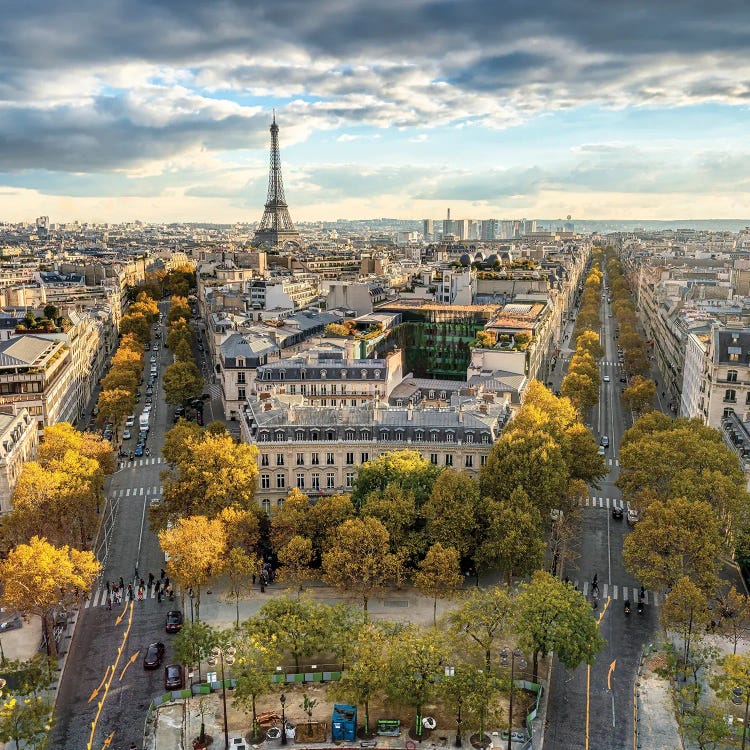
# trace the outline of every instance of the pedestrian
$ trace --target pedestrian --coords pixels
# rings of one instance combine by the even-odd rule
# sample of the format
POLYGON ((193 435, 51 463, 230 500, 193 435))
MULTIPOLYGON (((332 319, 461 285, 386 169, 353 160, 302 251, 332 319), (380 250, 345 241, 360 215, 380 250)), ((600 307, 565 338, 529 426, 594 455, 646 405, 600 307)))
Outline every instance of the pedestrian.
POLYGON ((107 610, 111 611, 112 609, 112 600, 110 595, 108 594, 106 601, 107 606, 107 610))
POLYGON ((111 590, 109 581, 107 581, 106 584, 107 595, 109 595, 111 590))
POLYGON ((128 600, 131 601, 134 599, 134 593, 132 584, 128 584, 128 600))
POLYGON ((154 577, 153 573, 150 572, 149 574, 148 583, 149 589, 153 586, 154 582, 154 577))
POLYGON ((163 581, 165 577, 166 574, 164 569, 161 569, 160 574, 160 579, 163 581))
POLYGON ((170 586, 170 578, 168 577, 166 577, 165 582, 165 588, 169 588, 170 586))
POLYGON ((252 584, 255 585, 256 583, 256 574, 254 571, 252 574, 252 584))
POLYGON ((119 587, 120 589, 124 588, 124 581, 122 575, 119 579, 119 587))
POLYGON ((143 578, 141 578, 139 582, 139 587, 142 589, 146 588, 145 587, 145 582, 143 578))
POLYGON ((162 600, 162 593, 160 589, 157 589, 157 600, 160 604, 162 600))
POLYGON ((161 590, 161 582, 157 580, 155 584, 155 590, 157 594, 159 594, 161 590))
POLYGON ((140 579, 138 565, 136 564, 134 571, 135 574, 134 577, 136 581, 140 579))

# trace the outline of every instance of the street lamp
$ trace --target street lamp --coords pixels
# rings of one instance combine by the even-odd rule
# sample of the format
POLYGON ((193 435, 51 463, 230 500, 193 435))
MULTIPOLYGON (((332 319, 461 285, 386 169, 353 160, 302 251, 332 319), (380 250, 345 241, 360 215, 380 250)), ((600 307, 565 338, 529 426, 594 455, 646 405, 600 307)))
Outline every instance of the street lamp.
POLYGON ((512 750, 512 736, 513 706, 514 690, 515 668, 515 662, 518 657, 520 669, 525 669, 527 664, 523 657, 521 652, 517 649, 510 651, 506 648, 501 651, 501 662, 504 667, 510 664, 511 676, 510 683, 509 706, 508 729, 507 750, 512 750))
POLYGON ((214 646, 211 651, 211 655, 207 661, 210 666, 215 666, 220 660, 222 685, 223 705, 223 717, 225 740, 225 750, 229 750, 228 726, 227 721, 226 689, 224 668, 224 664, 230 665, 234 663, 235 659, 236 649, 231 646, 221 648, 218 646, 214 646))
MULTIPOLYGON (((457 713, 456 724, 457 726, 455 744, 455 748, 461 748, 462 746, 461 728, 462 722, 461 714, 462 702, 462 698, 460 694, 457 697, 457 713)), ((452 666, 445 666, 445 675, 447 678, 451 678, 455 677, 455 668, 452 666)))
POLYGON ((189 590, 190 607, 191 613, 191 626, 194 622, 194 612, 193 603, 194 597, 195 595, 193 590, 192 587, 189 590))
POLYGON ((281 732, 281 744, 286 746, 287 742, 286 733, 285 710, 286 697, 283 692, 280 696, 280 701, 282 709, 281 732))

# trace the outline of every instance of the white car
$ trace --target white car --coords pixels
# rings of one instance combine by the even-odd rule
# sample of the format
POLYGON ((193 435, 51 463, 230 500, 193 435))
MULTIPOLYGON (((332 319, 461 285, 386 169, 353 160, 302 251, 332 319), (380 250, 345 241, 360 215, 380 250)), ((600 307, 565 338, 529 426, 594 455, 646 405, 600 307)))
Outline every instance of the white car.
POLYGON ((132 427, 134 424, 135 420, 135 416, 136 415, 132 414, 126 418, 125 427, 132 427))
POLYGON ((604 375, 603 378, 603 382, 607 383, 610 382, 610 376, 608 375, 604 375))
POLYGON ((131 432, 129 429, 125 429, 122 436, 124 440, 129 440, 131 437, 131 432))
POLYGON ((143 413, 148 413, 151 411, 152 405, 150 404, 145 404, 143 409, 143 413))

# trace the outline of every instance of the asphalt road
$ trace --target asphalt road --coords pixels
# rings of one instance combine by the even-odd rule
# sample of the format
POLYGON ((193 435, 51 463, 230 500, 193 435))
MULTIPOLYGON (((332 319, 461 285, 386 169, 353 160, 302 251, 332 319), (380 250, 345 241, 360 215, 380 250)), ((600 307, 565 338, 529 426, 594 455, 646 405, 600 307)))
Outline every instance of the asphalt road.
MULTIPOLYGON (((161 495, 159 472, 166 468, 159 457, 164 433, 172 424, 161 386, 161 376, 172 355, 160 344, 159 357, 160 371, 148 442, 151 457, 129 461, 109 479, 106 494, 116 506, 114 528, 102 576, 95 584, 91 597, 80 611, 57 701, 57 722, 52 734, 52 746, 56 748, 128 748, 133 741, 141 748, 145 715, 152 697, 164 692, 163 669, 146 672, 141 661, 149 642, 160 640, 168 647, 164 664, 170 663, 172 635, 165 633, 164 625, 166 612, 178 605, 147 596, 144 600, 107 609, 105 581, 116 581, 122 576, 126 584, 133 581, 137 565, 141 577, 148 580, 149 571, 158 577, 165 563, 156 538, 149 529, 147 509, 150 502, 161 495)), ((142 398, 136 412, 136 423, 143 406, 142 398)), ((128 448, 137 441, 137 437, 124 444, 128 448)), ((150 362, 143 371, 147 380, 150 362)))
MULTIPOLYGON (((582 508, 581 531, 574 558, 564 572, 592 602, 592 581, 595 574, 598 578, 599 602, 594 614, 601 618, 600 630, 607 644, 590 669, 586 665, 570 671, 554 661, 548 708, 549 719, 545 735, 545 748, 556 750, 594 749, 599 750, 620 750, 633 746, 633 686, 642 645, 653 639, 658 627, 659 595, 647 590, 643 615, 637 612, 639 582, 625 571, 622 560, 622 546, 629 529, 626 520, 613 520, 611 508, 623 505, 619 490, 615 485, 619 470, 618 451, 622 434, 632 423, 632 415, 622 406, 620 377, 624 372, 618 363, 614 318, 609 318, 610 304, 602 305, 604 356, 600 364, 601 376, 609 376, 609 382, 602 382, 599 404, 592 410, 589 424, 598 440, 605 434, 610 443, 606 456, 609 472, 598 490, 592 489, 588 507, 582 508), (624 600, 630 598, 632 609, 630 616, 624 614, 624 600)), ((564 370, 560 366, 552 377, 557 389, 564 370)))

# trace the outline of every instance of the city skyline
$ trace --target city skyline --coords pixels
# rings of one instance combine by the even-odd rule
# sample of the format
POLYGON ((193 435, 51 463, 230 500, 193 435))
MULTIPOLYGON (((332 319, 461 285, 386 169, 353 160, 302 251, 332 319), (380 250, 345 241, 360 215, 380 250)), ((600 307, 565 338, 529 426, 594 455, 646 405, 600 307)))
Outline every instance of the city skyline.
POLYGON ((631 3, 615 9, 584 1, 563 9, 554 3, 472 2, 316 2, 200 3, 135 0, 80 1, 65 7, 39 0, 11 3, 0 36, 0 220, 29 220, 42 213, 58 221, 259 221, 263 213, 268 171, 268 128, 276 108, 287 198, 294 221, 391 216, 401 218, 442 217, 449 205, 457 218, 564 217, 635 220, 743 219, 750 201, 745 139, 750 61, 745 43, 750 15, 740 4, 713 15, 700 3, 631 3))

